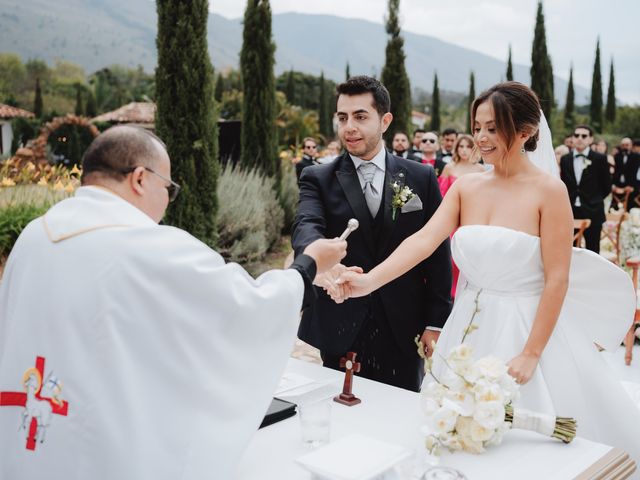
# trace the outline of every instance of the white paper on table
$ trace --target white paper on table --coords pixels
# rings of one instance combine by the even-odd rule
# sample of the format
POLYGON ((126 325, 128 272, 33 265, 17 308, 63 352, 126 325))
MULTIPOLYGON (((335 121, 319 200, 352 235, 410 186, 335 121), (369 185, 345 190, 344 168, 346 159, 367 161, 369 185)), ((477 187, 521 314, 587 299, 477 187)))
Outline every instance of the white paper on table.
POLYGON ((291 390, 295 389, 314 383, 314 380, 305 376, 291 372, 286 372, 282 377, 280 381, 274 394, 274 396, 278 396, 283 393, 291 390))
POLYGON ((369 480, 391 469, 398 463, 414 454, 403 446, 392 444, 359 434, 351 434, 305 455, 299 457, 296 461, 308 470, 324 479, 331 480, 369 480))

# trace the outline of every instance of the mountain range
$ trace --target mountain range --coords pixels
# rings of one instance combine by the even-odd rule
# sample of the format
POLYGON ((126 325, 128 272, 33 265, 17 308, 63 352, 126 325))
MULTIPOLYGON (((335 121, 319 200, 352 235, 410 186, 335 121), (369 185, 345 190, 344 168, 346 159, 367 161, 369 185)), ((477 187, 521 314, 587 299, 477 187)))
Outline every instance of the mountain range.
MULTIPOLYGON (((152 71, 156 64, 155 40, 157 27, 155 2, 147 0, 66 0, 55 2, 44 0, 0 0, 0 51, 17 53, 22 59, 40 58, 52 64, 57 59, 69 60, 82 66, 88 74, 108 65, 119 64, 134 67, 141 64, 147 71, 152 71)), ((323 72, 328 79, 343 81, 348 62, 351 74, 371 74, 379 76, 383 64, 387 37, 383 25, 359 19, 349 19, 335 16, 285 13, 273 15, 273 35, 276 46, 276 75, 290 69, 318 75, 323 72)), ((506 61, 424 35, 404 31, 406 66, 412 85, 428 92, 432 90, 434 71, 438 74, 440 90, 467 93, 469 86, 469 73, 474 71, 477 92, 505 78, 506 61)), ((229 19, 211 12, 208 23, 208 41, 211 58, 216 69, 238 68, 242 36, 242 19, 229 19)), ((563 105, 567 87, 566 80, 555 77, 555 96, 559 106, 563 105)), ((514 64, 514 79, 526 83, 530 81, 529 66, 514 64)), ((575 85, 577 104, 588 103, 589 90, 579 85, 575 85)), ((502 51, 496 53, 496 57, 506 57, 507 44, 502 51)))

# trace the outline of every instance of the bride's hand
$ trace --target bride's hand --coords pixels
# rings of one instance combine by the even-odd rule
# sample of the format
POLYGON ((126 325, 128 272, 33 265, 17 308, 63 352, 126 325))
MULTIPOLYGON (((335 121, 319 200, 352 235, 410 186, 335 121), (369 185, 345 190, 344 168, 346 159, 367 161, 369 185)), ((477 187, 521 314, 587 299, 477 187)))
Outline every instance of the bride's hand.
POLYGON ((531 379, 539 361, 539 357, 532 354, 523 353, 513 358, 507 365, 509 374, 514 377, 517 383, 523 385, 527 383, 531 379))
POLYGON ((352 271, 345 271, 340 277, 337 282, 339 284, 344 286, 347 293, 348 291, 348 298, 365 296, 372 292, 375 289, 373 285, 373 280, 369 274, 365 274, 352 271))

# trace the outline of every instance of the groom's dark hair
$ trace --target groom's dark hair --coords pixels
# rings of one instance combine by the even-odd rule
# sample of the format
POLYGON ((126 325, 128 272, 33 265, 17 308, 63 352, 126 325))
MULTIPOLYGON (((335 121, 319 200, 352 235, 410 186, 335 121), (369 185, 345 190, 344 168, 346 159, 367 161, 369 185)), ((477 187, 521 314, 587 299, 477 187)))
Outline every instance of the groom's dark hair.
POLYGON ((381 116, 390 112, 391 105, 389 92, 383 84, 376 79, 372 77, 362 75, 349 78, 346 82, 337 85, 336 90, 336 100, 341 95, 345 95, 350 96, 371 93, 374 100, 373 104, 376 110, 381 116))

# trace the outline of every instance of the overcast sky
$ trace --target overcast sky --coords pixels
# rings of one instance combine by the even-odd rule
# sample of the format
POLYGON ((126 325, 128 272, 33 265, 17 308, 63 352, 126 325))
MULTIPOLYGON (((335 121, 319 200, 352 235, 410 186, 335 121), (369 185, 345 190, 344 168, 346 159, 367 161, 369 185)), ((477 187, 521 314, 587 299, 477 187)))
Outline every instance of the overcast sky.
MULTIPOLYGON (((591 84, 596 41, 599 35, 601 43, 601 64, 605 97, 608 80, 610 59, 614 58, 617 98, 627 103, 640 103, 640 0, 547 0, 544 4, 547 44, 556 76, 568 79, 569 67, 573 61, 575 82, 589 88, 591 84)), ((511 46, 514 63, 529 65, 537 0, 400 0, 402 29, 409 31, 432 36, 445 41, 479 51, 506 61, 509 42, 511 46)), ((293 12, 325 14, 364 19, 381 24, 387 8, 387 0, 271 0, 273 13, 293 12)), ((228 18, 237 18, 243 15, 246 2, 239 0, 210 0, 210 10, 228 18)), ((309 32, 309 35, 321 35, 321 32, 309 32)))

